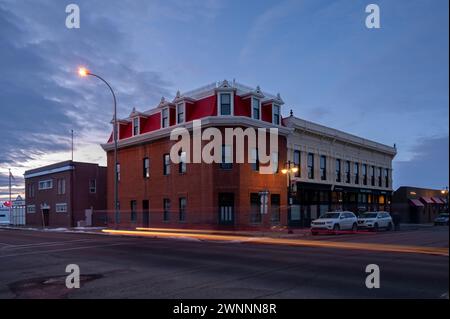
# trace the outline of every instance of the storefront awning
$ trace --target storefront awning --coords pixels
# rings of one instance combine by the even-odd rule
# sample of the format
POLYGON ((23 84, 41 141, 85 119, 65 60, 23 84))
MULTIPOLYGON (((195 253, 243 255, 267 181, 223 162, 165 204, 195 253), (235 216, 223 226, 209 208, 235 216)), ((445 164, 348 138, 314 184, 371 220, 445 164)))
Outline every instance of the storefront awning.
POLYGON ((410 199, 410 205, 414 206, 415 207, 424 207, 424 206, 420 200, 416 199, 410 199))
POLYGON ((427 204, 434 204, 433 200, 429 197, 421 197, 421 199, 420 197, 421 201, 427 204))
POLYGON ((446 203, 440 199, 442 198, 436 197, 432 197, 431 199, 437 204, 443 205, 446 203))

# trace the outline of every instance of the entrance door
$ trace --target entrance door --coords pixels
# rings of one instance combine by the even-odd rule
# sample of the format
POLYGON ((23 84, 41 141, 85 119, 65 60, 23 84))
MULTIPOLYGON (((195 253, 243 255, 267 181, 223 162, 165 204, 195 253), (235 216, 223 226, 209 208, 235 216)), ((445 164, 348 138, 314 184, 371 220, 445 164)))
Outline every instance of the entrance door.
POLYGON ((224 225, 233 225, 234 223, 234 194, 232 193, 219 193, 219 200, 218 205, 219 213, 218 211, 219 217, 218 215, 219 224, 224 225))
POLYGON ((43 209, 42 212, 43 219, 43 223, 44 227, 48 227, 49 225, 49 209, 43 209))
POLYGON ((150 216, 149 207, 149 201, 147 200, 143 200, 142 204, 143 210, 142 226, 145 227, 149 227, 149 220, 150 216))

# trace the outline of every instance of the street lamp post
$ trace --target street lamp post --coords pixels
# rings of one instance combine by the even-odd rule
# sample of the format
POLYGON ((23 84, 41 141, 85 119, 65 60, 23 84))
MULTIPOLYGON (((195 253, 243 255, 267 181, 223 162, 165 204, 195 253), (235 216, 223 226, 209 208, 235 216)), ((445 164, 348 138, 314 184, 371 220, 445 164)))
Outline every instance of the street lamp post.
POLYGON ((281 170, 282 174, 288 175, 288 214, 290 217, 291 211, 291 205, 293 204, 292 193, 292 187, 291 174, 294 173, 294 174, 298 172, 299 168, 297 167, 289 160, 286 164, 285 166, 286 167, 281 170))
POLYGON ((113 129, 114 151, 114 204, 115 220, 116 226, 120 221, 120 213, 118 205, 118 156, 117 152, 118 148, 118 143, 117 120, 117 106, 115 93, 109 83, 99 75, 91 73, 90 71, 85 68, 79 68, 78 72, 81 77, 85 77, 89 75, 97 78, 101 80, 105 84, 106 84, 110 91, 113 97, 114 110, 113 117, 113 129))
POLYGON ((446 208, 448 212, 449 206, 449 189, 447 185, 445 188, 441 190, 441 193, 447 197, 445 197, 446 203, 446 208))

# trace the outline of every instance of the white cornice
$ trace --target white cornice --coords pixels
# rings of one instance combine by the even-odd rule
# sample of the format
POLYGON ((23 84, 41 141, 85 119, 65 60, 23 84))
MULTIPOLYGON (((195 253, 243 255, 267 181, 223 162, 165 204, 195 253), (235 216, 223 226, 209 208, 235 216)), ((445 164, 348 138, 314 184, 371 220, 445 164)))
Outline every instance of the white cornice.
MULTIPOLYGON (((285 136, 289 135, 292 131, 292 129, 282 126, 278 126, 264 121, 256 120, 243 116, 212 116, 201 119, 202 128, 214 126, 219 127, 228 127, 245 126, 257 128, 277 128, 280 135, 285 136)), ((193 129, 193 121, 188 122, 176 125, 150 132, 145 133, 118 141, 118 147, 122 148, 149 142, 170 136, 172 130, 178 127, 184 127, 190 131, 193 129)), ((106 151, 110 151, 114 149, 114 143, 109 143, 101 144, 101 147, 106 151)))
POLYGON ((296 130, 307 132, 323 136, 339 141, 357 146, 362 148, 369 149, 383 153, 388 154, 393 157, 395 156, 397 152, 395 148, 373 141, 366 139, 341 131, 318 124, 311 122, 292 116, 283 119, 286 126, 296 130))

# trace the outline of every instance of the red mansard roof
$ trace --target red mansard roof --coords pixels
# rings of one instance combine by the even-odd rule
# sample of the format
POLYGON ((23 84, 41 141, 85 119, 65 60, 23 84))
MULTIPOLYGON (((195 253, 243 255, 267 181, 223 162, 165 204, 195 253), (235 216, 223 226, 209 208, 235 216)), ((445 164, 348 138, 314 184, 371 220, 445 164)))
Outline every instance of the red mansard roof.
MULTIPOLYGON (((137 111, 134 107, 128 118, 118 119, 118 131, 119 140, 133 137, 133 118, 139 118, 139 134, 149 133, 161 129, 162 116, 161 113, 163 109, 169 108, 169 126, 177 125, 176 112, 176 106, 181 103, 185 104, 184 117, 184 122, 190 122, 197 119, 218 115, 217 104, 217 93, 222 91, 227 92, 234 92, 234 112, 233 116, 252 117, 252 101, 251 97, 257 97, 260 101, 260 120, 267 123, 272 123, 273 119, 272 109, 271 105, 275 104, 280 106, 284 104, 279 94, 273 95, 262 91, 259 87, 253 88, 238 83, 234 81, 231 83, 225 80, 224 81, 207 85, 198 89, 186 92, 182 94, 178 91, 175 98, 170 102, 163 97, 160 102, 155 108, 142 112, 137 111)), ((280 126, 283 126, 283 121, 280 113, 280 126)), ((112 135, 111 133, 108 143, 112 143, 112 135)))

